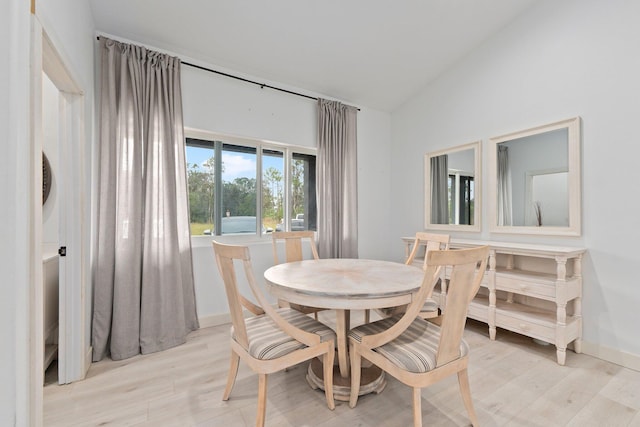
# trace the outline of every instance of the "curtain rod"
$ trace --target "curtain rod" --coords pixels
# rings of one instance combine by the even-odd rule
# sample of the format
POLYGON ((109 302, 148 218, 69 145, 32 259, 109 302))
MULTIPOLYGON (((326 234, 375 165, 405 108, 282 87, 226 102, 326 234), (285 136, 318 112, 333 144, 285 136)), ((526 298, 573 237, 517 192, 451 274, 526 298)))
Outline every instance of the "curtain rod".
POLYGON ((300 93, 262 83, 241 77, 227 73, 208 68, 194 64, 188 62, 182 61, 182 64, 217 74, 238 80, 260 86, 262 88, 267 88, 283 92, 317 101, 319 98, 300 93))
MULTIPOLYGON (((248 79, 227 73, 219 71, 198 65, 183 61, 181 61, 182 64, 213 73, 245 82, 260 86, 261 89, 267 88, 302 97, 313 100, 318 101, 318 98, 312 96, 289 90, 273 86, 248 79)), ((96 36, 97 40, 100 40, 100 36, 96 36)), ((356 109, 360 112, 360 107, 356 109)))
MULTIPOLYGON (((182 61, 182 64, 196 68, 206 71, 224 76, 245 82, 257 85, 262 89, 266 87, 267 88, 279 91, 313 100, 318 101, 319 98, 297 92, 277 87, 251 80, 241 77, 227 73, 215 70, 205 67, 194 64, 188 62, 182 61)), ((360 112, 360 107, 356 109, 360 112)))

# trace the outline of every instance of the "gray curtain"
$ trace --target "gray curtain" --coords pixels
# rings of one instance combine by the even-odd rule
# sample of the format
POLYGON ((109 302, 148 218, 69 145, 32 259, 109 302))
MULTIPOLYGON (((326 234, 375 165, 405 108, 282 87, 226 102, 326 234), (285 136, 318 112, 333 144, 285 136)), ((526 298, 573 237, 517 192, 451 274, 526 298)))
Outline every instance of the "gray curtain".
POLYGON ((317 182, 318 226, 318 249, 321 258, 358 258, 357 207, 357 108, 334 101, 319 99, 318 104, 318 149, 317 182))
POLYGON ((444 154, 439 156, 431 157, 430 161, 431 175, 431 222, 434 224, 449 224, 449 206, 448 183, 448 155, 444 154))
POLYGON ((189 332, 198 328, 195 300, 188 214, 185 155, 179 59, 131 45, 100 37, 101 72, 101 102, 97 244, 94 284, 94 303, 92 332, 93 360, 97 361, 108 355, 115 360, 166 349, 184 343, 189 332))
POLYGON ((504 146, 498 146, 497 159, 497 226, 508 226, 512 225, 512 186, 510 166, 509 160, 508 147, 504 146))

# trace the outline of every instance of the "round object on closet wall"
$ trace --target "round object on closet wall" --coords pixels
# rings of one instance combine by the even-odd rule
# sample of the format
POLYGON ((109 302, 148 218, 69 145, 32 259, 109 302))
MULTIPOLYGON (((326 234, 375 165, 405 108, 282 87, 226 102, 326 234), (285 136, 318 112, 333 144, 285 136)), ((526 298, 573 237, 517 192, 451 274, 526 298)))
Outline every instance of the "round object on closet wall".
POLYGON ((43 151, 42 156, 42 204, 45 204, 49 195, 52 183, 52 173, 50 164, 46 156, 43 151))

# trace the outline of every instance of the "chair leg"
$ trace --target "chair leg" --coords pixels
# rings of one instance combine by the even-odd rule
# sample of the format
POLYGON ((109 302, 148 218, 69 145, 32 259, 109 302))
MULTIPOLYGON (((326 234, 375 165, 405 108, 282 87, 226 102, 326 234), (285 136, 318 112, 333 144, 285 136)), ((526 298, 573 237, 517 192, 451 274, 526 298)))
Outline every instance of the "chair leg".
POLYGON ((461 392, 465 407, 468 413, 473 426, 478 426, 479 424, 475 410, 473 405, 469 381, 467 368, 458 372, 458 380, 461 392))
POLYGON ((361 377, 361 357, 356 350, 356 346, 350 343, 350 351, 351 373, 351 383, 349 404, 350 408, 354 408, 357 403, 359 393, 361 377))
POLYGON ((256 422, 256 427, 264 427, 265 421, 266 412, 267 384, 267 374, 259 374, 258 398, 258 402, 256 422))
POLYGON ((330 410, 335 410, 335 405, 333 389, 333 367, 335 355, 335 349, 332 345, 329 352, 324 355, 323 360, 323 370, 325 393, 328 406, 330 410))
POLYGON ((240 358, 238 354, 236 354, 232 349, 230 360, 230 365, 226 387, 224 392, 222 400, 226 402, 229 398, 231 392, 234 385, 238 370, 240 358))
POLYGON ((364 318, 364 323, 366 324, 370 323, 370 309, 366 309, 365 311, 364 318))
POLYGON ((413 409, 414 427, 422 427, 422 422, 421 399, 421 388, 413 388, 413 409))
POLYGON ((318 320, 318 312, 316 312, 318 311, 314 312, 314 319, 317 320, 318 320))

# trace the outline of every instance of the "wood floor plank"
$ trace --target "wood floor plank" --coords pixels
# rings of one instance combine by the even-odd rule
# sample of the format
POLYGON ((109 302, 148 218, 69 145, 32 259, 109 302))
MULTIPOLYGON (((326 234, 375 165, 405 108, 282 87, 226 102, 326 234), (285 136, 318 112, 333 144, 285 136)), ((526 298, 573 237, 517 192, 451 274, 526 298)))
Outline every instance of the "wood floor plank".
MULTIPOLYGON (((194 330, 184 345, 165 351, 120 361, 107 360, 93 364, 86 379, 69 385, 47 384, 44 389, 44 425, 48 427, 92 426, 189 427, 246 427, 255 425, 258 383, 257 376, 241 362, 235 386, 228 401, 222 401, 229 360, 229 325, 194 330)), ((475 409, 483 426, 630 426, 640 427, 640 373, 583 354, 567 353, 567 367, 556 364, 554 346, 539 346, 528 338, 499 329, 496 341, 489 340, 486 325, 470 320, 464 335, 471 348, 469 375, 475 409)), ((411 389, 392 378, 388 378, 385 390, 380 394, 362 396, 353 410, 344 402, 336 402, 335 411, 328 410, 323 391, 310 389, 305 380, 306 363, 285 371, 269 375, 266 426, 306 426, 337 427, 348 426, 403 427, 412 424, 411 389)), ((449 427, 469 425, 456 379, 450 378, 422 391, 422 412, 425 425, 449 427)), ((320 313, 321 320, 331 324, 336 318, 329 311, 320 313)), ((362 313, 355 312, 351 321, 354 326, 362 322, 362 313)))
POLYGON ((588 427, 619 426, 628 426, 636 415, 637 416, 638 411, 600 395, 596 395, 585 407, 585 408, 566 424, 567 427, 588 427))
POLYGON ((574 359, 581 359, 580 365, 569 369, 569 374, 554 385, 529 405, 523 413, 530 422, 542 425, 557 425, 562 426, 567 425, 572 418, 586 407, 599 392, 602 388, 606 386, 620 369, 619 367, 608 368, 610 364, 606 362, 592 358, 578 357, 574 359))
POLYGON ((620 370, 602 390, 601 395, 608 398, 640 411, 640 372, 624 368, 620 368, 620 370))

